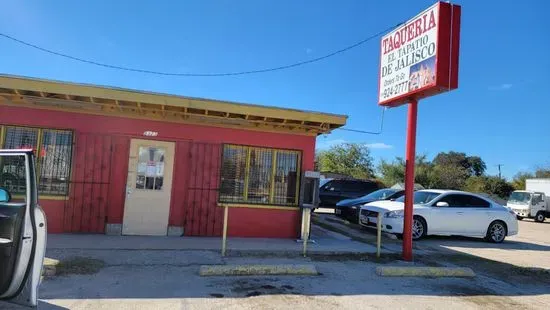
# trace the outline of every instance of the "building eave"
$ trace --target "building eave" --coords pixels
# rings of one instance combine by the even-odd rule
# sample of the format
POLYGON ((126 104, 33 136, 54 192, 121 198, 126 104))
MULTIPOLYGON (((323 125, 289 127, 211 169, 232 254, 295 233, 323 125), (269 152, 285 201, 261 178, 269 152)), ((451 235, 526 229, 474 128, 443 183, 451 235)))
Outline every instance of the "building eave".
POLYGON ((80 84, 7 75, 0 75, 0 104, 101 115, 155 120, 160 121, 178 122, 267 131, 287 132, 299 134, 315 135, 329 132, 346 124, 347 116, 239 103, 181 96, 86 84, 80 84))

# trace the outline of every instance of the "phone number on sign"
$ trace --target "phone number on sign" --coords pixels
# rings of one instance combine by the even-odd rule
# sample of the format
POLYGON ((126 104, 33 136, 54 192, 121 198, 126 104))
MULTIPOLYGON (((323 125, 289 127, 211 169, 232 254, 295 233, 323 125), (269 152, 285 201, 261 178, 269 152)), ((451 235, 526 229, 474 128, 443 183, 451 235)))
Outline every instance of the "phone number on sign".
POLYGON ((385 99, 399 94, 404 93, 407 91, 408 81, 405 81, 389 87, 384 88, 382 91, 382 98, 385 99))

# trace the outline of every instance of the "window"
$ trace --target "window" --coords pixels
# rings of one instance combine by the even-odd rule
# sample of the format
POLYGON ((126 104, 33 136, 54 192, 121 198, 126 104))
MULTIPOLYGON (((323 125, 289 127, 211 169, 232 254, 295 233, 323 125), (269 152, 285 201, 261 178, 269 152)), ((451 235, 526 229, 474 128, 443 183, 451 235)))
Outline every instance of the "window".
POLYGON ((342 191, 342 188, 346 185, 342 183, 344 182, 340 180, 334 180, 327 183, 327 184, 323 186, 323 190, 325 191, 338 192, 342 191))
POLYGON ((449 207, 462 208, 486 208, 490 207, 490 203, 483 199, 474 196, 468 195, 456 194, 452 194, 446 196, 438 201, 449 203, 449 207))
POLYGON ((465 207, 476 208, 486 208, 490 207, 490 203, 483 199, 473 196, 467 196, 465 195, 466 204, 465 207))
MULTIPOLYGON (((438 202, 444 202, 448 203, 449 207, 462 207, 463 201, 461 198, 463 195, 449 194, 451 195, 447 195, 440 199, 438 202)), ((437 202, 433 204, 435 205, 437 202)))
POLYGON ((296 205, 298 198, 297 192, 298 188, 300 157, 300 152, 294 151, 231 145, 224 145, 222 161, 220 192, 220 202, 235 203, 241 202, 255 204, 296 205))
POLYGON ((139 155, 137 164, 136 189, 151 190, 162 190, 164 173, 164 163, 165 149, 156 147, 147 147, 139 146, 139 155))
MULTIPOLYGON (((428 203, 440 195, 441 194, 436 192, 422 191, 416 191, 418 192, 414 192, 413 201, 414 204, 426 204, 428 203)), ((395 200, 399 202, 404 202, 405 200, 405 195, 401 196, 395 200)), ((442 201, 444 200, 439 200, 442 201)))
POLYGON ((541 193, 534 193, 533 196, 532 200, 532 204, 535 205, 539 203, 544 201, 541 193))
MULTIPOLYGON (((39 183, 39 193, 43 195, 68 195, 72 153, 72 131, 31 128, 27 127, 5 126, 0 128, 3 138, 0 142, 1 148, 10 149, 24 148, 33 149, 37 158, 37 172, 39 183)), ((18 162, 16 158, 4 159, 0 164, 0 185, 8 189, 14 194, 21 194, 25 193, 25 187, 24 176, 21 174, 24 169, 24 162, 18 162)))

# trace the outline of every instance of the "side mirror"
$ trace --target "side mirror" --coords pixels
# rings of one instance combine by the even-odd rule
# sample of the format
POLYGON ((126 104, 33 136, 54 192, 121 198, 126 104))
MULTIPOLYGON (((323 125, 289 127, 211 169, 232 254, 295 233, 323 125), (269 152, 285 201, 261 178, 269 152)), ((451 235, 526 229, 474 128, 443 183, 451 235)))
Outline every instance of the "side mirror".
POLYGON ((11 201, 11 194, 5 189, 4 188, 0 188, 0 202, 7 202, 11 201))
POLYGON ((449 207, 449 204, 447 202, 443 202, 441 201, 436 203, 436 207, 449 207))

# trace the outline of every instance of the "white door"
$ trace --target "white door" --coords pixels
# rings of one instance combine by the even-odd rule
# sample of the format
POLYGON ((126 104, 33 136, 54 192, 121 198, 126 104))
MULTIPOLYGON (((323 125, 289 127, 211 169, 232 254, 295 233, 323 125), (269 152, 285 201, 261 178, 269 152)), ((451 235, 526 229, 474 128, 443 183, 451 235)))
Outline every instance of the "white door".
POLYGON ((166 235, 167 231, 170 205, 173 167, 175 147, 173 142, 166 142, 136 139, 132 139, 130 149, 127 184, 122 233, 126 235, 166 235))
POLYGON ((433 203, 431 207, 430 218, 428 221, 428 230, 430 234, 442 234, 444 235, 459 234, 463 225, 465 220, 464 211, 461 204, 460 194, 449 194, 440 198, 433 203), (438 202, 447 203, 447 206, 436 206, 438 202))
MULTIPOLYGON (((38 291, 46 246, 46 220, 45 215, 37 203, 38 193, 35 171, 35 158, 32 150, 0 150, 0 171, 14 171, 10 179, 17 177, 16 181, 10 189, 0 187, 0 254, 0 294, 0 300, 31 307, 36 307, 38 302, 38 291), (21 198, 11 197, 14 195, 21 195, 21 198)), ((4 183, 6 175, 0 175, 0 184, 4 183)), ((0 308, 4 308, 2 302, 0 302, 0 308)))
POLYGON ((480 235, 488 226, 489 209, 490 203, 480 198, 465 194, 449 194, 436 201, 431 208, 435 218, 430 224, 434 233, 464 235, 480 235), (446 207, 436 207, 437 202, 445 202, 449 205, 446 207))

